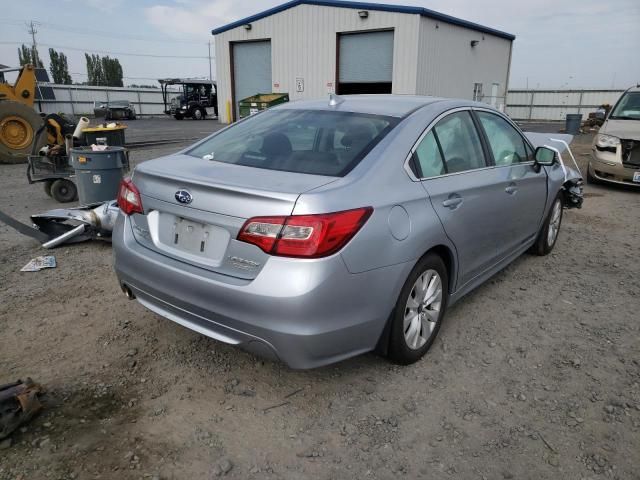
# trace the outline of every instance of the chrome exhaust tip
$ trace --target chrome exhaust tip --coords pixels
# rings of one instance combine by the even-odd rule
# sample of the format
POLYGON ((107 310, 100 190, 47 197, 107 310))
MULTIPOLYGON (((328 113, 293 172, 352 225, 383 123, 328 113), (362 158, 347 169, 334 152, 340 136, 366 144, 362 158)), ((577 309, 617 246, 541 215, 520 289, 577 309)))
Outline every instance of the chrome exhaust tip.
POLYGON ((126 284, 122 284, 121 287, 122 290, 125 295, 129 300, 133 300, 136 298, 134 293, 132 291, 126 284))

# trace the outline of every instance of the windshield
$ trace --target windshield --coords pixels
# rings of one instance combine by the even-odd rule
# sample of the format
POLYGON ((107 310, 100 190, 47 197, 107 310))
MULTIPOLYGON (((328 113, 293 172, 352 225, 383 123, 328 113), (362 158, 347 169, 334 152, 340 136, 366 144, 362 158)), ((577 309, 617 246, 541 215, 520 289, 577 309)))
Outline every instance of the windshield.
POLYGON ((307 111, 286 109, 264 112, 228 128, 187 152, 190 155, 210 160, 272 170, 331 176, 344 176, 396 125, 399 118, 355 113, 312 110, 307 111))
POLYGON ((609 118, 614 119, 623 119, 640 120, 640 92, 626 92, 620 99, 614 108, 609 118))

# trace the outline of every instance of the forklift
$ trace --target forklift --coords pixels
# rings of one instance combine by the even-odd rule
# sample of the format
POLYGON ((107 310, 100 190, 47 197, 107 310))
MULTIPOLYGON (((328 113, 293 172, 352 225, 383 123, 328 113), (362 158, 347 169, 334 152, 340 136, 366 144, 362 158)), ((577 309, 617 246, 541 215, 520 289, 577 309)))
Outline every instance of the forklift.
POLYGON ((218 117, 216 82, 214 81, 198 79, 190 79, 170 78, 158 80, 161 86, 164 105, 164 113, 173 116, 176 120, 181 120, 185 118, 191 118, 195 120, 202 120, 209 116, 218 117), (172 92, 167 90, 167 86, 180 85, 180 94, 172 98, 169 98, 172 92))

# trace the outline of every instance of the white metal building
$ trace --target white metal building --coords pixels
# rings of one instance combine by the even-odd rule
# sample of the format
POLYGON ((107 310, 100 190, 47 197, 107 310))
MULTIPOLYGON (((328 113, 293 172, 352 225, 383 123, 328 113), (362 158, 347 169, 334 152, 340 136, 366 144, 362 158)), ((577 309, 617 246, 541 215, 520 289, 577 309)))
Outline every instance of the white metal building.
POLYGON ((419 7, 356 2, 316 0, 294 0, 277 7, 214 29, 218 100, 220 120, 225 123, 238 118, 237 104, 239 100, 258 93, 287 92, 292 100, 321 97, 328 94, 373 93, 415 94, 475 99, 500 107, 504 105, 508 83, 513 35, 419 7))

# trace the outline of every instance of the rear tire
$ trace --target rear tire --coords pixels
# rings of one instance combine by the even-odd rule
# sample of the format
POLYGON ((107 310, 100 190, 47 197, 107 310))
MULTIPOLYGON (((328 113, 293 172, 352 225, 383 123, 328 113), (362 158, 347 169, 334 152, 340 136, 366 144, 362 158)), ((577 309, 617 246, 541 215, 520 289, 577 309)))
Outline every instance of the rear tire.
POLYGON ((547 255, 553 250, 558 238, 563 216, 562 192, 560 192, 555 199, 552 205, 548 215, 540 231, 536 241, 529 251, 539 256, 543 256, 547 255))
POLYGON ((53 198, 57 201, 61 203, 68 203, 73 201, 77 199, 77 190, 76 186, 72 181, 65 179, 59 179, 54 181, 51 187, 51 194, 53 198))
POLYGON ((51 189, 53 182, 52 180, 48 180, 43 182, 43 189, 46 195, 50 197, 52 197, 52 193, 51 189))
POLYGON ((193 109, 191 116, 194 120, 203 120, 205 116, 204 112, 200 108, 197 108, 193 109))
POLYGON ((389 341, 388 356, 393 362, 404 365, 412 364, 420 359, 429 349, 433 343, 440 328, 448 302, 448 272, 442 259, 434 253, 429 253, 418 262, 409 275, 401 291, 392 315, 389 341))

